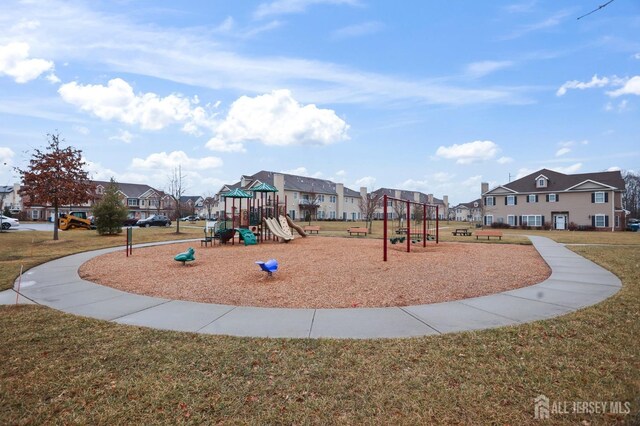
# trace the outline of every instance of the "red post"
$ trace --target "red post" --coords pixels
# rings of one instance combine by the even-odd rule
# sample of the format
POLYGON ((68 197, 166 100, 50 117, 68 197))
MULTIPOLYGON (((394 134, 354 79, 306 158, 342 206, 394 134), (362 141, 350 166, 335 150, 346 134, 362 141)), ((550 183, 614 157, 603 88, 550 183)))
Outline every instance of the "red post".
POLYGON ((410 210, 410 201, 406 200, 407 210, 407 252, 410 252, 411 246, 411 239, 410 210))
POLYGON ((387 261, 387 209, 388 199, 386 194, 384 194, 383 199, 384 204, 383 205, 383 216, 384 214, 383 223, 383 261, 387 261))
POLYGON ((427 208, 426 204, 423 204, 423 247, 426 247, 427 233, 427 208))
POLYGON ((439 206, 436 206, 436 244, 438 244, 439 240, 439 206))

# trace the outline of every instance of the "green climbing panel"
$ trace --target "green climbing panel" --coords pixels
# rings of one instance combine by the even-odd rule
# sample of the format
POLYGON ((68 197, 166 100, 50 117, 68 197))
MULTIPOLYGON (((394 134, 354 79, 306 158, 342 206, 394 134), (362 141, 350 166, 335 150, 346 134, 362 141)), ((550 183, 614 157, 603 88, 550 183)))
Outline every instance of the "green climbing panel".
POLYGON ((248 245, 253 245, 257 244, 257 241, 255 235, 249 229, 239 228, 237 230, 244 242, 245 246, 248 245))

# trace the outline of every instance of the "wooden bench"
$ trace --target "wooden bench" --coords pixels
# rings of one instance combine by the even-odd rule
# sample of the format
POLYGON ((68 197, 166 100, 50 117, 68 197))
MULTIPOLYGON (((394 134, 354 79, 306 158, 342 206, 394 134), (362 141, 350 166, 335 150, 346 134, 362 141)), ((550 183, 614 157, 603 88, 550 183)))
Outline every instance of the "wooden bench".
POLYGON ((366 236, 368 232, 368 230, 367 228, 363 228, 353 227, 355 228, 350 228, 346 231, 352 236, 354 234, 358 235, 363 234, 366 236))
POLYGON ((314 233, 318 234, 320 230, 320 226, 304 226, 304 228, 303 228, 305 232, 310 234, 314 233))
POLYGON ((452 235, 457 236, 471 236, 472 234, 472 232, 467 228, 459 228, 454 231, 452 231, 452 235))
POLYGON ((502 231, 494 230, 480 230, 476 231, 476 232, 476 238, 477 240, 479 236, 486 236, 488 241, 491 237, 497 237, 500 241, 502 237, 502 231))

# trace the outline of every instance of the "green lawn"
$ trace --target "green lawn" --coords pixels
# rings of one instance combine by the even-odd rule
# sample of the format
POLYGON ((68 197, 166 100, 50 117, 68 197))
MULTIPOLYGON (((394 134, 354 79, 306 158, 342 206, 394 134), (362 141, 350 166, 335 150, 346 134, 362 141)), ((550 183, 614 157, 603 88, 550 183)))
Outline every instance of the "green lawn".
MULTIPOLYGON (((581 243, 609 244, 571 248, 617 274, 623 282, 623 290, 603 303, 560 318, 493 330, 400 340, 304 340, 235 338, 149 330, 67 315, 45 307, 25 306, 0 308, 0 407, 0 424, 80 423, 85 424, 219 423, 470 424, 637 424, 640 396, 640 234, 560 233, 521 231, 581 243), (547 423, 533 420, 533 398, 543 393, 553 401, 631 401, 634 416, 554 414, 547 423)), ((72 252, 117 244, 119 239, 101 238, 80 231, 64 234, 61 243, 46 243, 47 235, 26 232, 0 234, 0 276, 3 284, 11 282, 18 262, 31 265, 72 252)), ((169 229, 137 229, 135 242, 169 238, 199 237, 201 230, 184 228, 190 234, 177 236, 169 229)))

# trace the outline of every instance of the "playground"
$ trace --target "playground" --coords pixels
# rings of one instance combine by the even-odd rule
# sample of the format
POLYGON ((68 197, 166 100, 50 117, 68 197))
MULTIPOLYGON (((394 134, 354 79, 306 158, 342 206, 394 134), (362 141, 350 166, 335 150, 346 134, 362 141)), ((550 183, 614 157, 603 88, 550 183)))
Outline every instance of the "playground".
POLYGON ((404 252, 404 246, 391 246, 388 252, 389 262, 381 262, 381 241, 377 239, 321 237, 297 238, 289 244, 270 242, 248 246, 240 244, 201 248, 191 242, 137 249, 126 261, 121 251, 93 258, 81 267, 80 274, 84 279, 133 293, 173 299, 245 306, 311 308, 385 307, 434 303, 491 294, 541 282, 549 276, 549 269, 532 245, 518 245, 455 243, 429 244, 425 247, 416 243, 410 253, 404 252), (278 259, 280 269, 269 278, 254 262, 265 261, 272 258, 278 259), (183 252, 195 246, 195 260, 186 266, 172 260, 176 253, 183 252))

